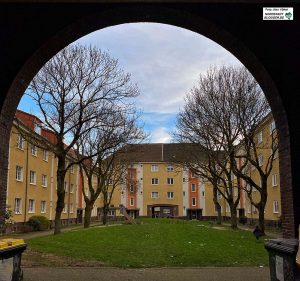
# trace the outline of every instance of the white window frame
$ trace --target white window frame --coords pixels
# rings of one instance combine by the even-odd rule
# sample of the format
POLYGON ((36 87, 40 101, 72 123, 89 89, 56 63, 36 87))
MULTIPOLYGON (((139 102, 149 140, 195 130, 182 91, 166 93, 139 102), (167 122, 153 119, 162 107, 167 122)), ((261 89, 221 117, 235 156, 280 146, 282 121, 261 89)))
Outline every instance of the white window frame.
POLYGON ((16 165, 16 180, 22 182, 23 180, 23 167, 18 165, 16 165))
POLYGON ((43 150, 43 160, 47 162, 48 162, 49 155, 49 151, 47 150, 43 150))
POLYGON ((109 210, 107 215, 110 216, 115 216, 115 210, 109 210))
POLYGON ((74 184, 72 183, 70 183, 70 188, 69 189, 70 193, 74 193, 74 184))
POLYGON ((167 178, 167 184, 170 185, 174 185, 174 178, 167 178))
POLYGON ((41 203, 41 213, 46 213, 47 206, 46 208, 46 206, 47 204, 45 200, 42 200, 41 203))
POLYGON ((134 206, 134 197, 130 197, 130 206, 134 206))
POLYGON ((129 184, 129 190, 132 194, 134 191, 134 184, 130 183, 132 184, 129 184))
POLYGON ((14 213, 17 214, 22 214, 22 199, 20 198, 15 198, 14 207, 14 213))
POLYGON ((167 192, 167 198, 169 199, 173 199, 174 197, 174 192, 170 191, 171 192, 167 192))
POLYGON ((67 212, 67 205, 68 204, 64 203, 63 213, 66 214, 67 212))
POLYGON ((263 133, 261 130, 257 135, 257 140, 258 144, 261 144, 263 141, 263 133))
POLYGON ((197 189, 196 184, 192 183, 191 186, 191 192, 196 192, 197 189))
POLYGON ((42 185, 41 183, 42 187, 47 187, 48 186, 47 183, 48 185, 48 180, 47 175, 43 174, 42 175, 42 185))
POLYGON ((272 187, 276 187, 278 185, 278 181, 277 178, 278 178, 277 174, 272 174, 272 187))
POLYGON ((159 198, 159 192, 151 192, 151 198, 155 199, 159 198), (155 193, 157 196, 154 196, 155 193))
POLYGON ((31 144, 31 155, 35 157, 37 157, 37 155, 38 151, 36 150, 38 150, 36 145, 31 144))
POLYGON ((25 140, 20 133, 19 135, 18 133, 17 140, 17 148, 21 150, 24 150, 25 140))
POLYGON ((151 178, 151 184, 154 185, 158 185, 159 183, 159 179, 157 178, 151 178))
POLYGON ((263 165, 263 155, 261 154, 259 155, 258 156, 258 163, 261 168, 263 165))
POLYGON ((174 166, 172 164, 168 164, 170 165, 167 165, 167 172, 171 172, 174 171, 174 166))
POLYGON ((157 164, 152 164, 151 167, 151 172, 158 172, 159 170, 159 168, 157 164))
POLYGON ((36 171, 30 170, 29 177, 29 183, 32 185, 36 185, 36 180, 37 176, 36 171))
POLYGON ((28 204, 28 213, 35 213, 35 200, 33 199, 29 199, 28 204))
POLYGON ((197 206, 197 198, 196 197, 192 197, 192 206, 197 206))
POLYGON ((274 214, 278 214, 279 212, 279 202, 276 200, 274 200, 273 203, 273 212, 274 214))

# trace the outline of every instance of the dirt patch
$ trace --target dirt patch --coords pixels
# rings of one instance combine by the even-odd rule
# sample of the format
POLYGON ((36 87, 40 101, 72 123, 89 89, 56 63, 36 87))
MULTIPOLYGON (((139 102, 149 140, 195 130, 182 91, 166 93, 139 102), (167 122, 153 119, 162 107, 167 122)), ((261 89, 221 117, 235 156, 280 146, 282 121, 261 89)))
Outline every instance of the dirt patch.
POLYGON ((27 248, 22 255, 22 267, 77 267, 98 267, 107 266, 107 264, 95 261, 87 261, 77 260, 73 258, 53 255, 54 254, 43 253, 35 251, 29 248, 27 248))

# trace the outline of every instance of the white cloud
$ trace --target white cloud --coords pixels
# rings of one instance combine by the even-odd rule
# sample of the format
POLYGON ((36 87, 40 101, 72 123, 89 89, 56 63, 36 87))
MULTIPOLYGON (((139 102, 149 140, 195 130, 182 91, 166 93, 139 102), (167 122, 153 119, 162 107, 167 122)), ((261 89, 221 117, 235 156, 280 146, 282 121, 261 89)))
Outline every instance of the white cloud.
POLYGON ((171 137, 169 133, 169 129, 163 127, 159 127, 155 129, 154 129, 151 134, 150 142, 153 143, 170 143, 171 141, 171 137))

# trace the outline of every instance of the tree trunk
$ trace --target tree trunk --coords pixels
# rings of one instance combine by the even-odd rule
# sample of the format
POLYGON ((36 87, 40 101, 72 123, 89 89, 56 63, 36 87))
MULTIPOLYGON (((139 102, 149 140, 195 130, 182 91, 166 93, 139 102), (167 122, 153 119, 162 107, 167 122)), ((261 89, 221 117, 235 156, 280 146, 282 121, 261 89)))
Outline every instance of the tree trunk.
POLYGON ((217 224, 222 224, 222 219, 221 206, 218 201, 217 198, 217 188, 214 187, 213 190, 213 201, 216 207, 217 211, 217 224))
POLYGON ((56 204, 55 223, 54 234, 60 234, 61 232, 61 215, 64 208, 65 190, 64 191, 65 167, 65 159, 58 158, 57 178, 57 200, 56 204))
POLYGON ((107 223, 107 218, 108 210, 108 206, 106 205, 104 205, 103 210, 103 214, 102 221, 103 225, 106 225, 107 223))
POLYGON ((232 229, 236 229, 238 228, 237 225, 237 210, 235 206, 234 207, 233 202, 230 206, 231 218, 231 227, 232 229))
POLYGON ((93 207, 93 204, 91 203, 86 202, 85 212, 84 219, 84 228, 89 228, 90 226, 91 219, 91 215, 93 207))

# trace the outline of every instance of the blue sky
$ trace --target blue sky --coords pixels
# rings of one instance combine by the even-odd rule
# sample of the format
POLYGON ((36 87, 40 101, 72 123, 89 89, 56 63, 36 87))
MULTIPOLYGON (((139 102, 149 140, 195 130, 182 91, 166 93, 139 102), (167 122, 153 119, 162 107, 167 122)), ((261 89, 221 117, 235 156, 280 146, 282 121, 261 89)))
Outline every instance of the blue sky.
MULTIPOLYGON (((118 25, 100 30, 78 39, 77 43, 97 46, 102 49, 109 52, 111 56, 118 59, 120 64, 125 71, 131 73, 133 81, 139 85, 141 94, 136 100, 136 106, 142 112, 141 116, 145 131, 151 135, 150 142, 171 142, 170 132, 175 129, 176 116, 180 109, 184 103, 184 97, 197 82, 200 73, 205 73, 210 66, 233 65, 242 65, 237 59, 221 46, 207 38, 191 31, 173 26, 163 24, 151 23, 134 23, 118 25)), ((19 105, 19 109, 32 113, 36 113, 34 106, 28 97, 24 96, 19 105)))

